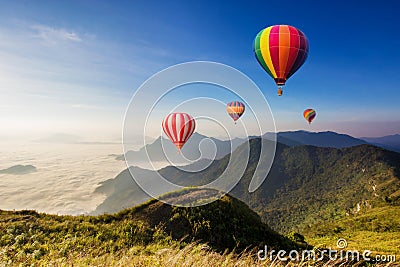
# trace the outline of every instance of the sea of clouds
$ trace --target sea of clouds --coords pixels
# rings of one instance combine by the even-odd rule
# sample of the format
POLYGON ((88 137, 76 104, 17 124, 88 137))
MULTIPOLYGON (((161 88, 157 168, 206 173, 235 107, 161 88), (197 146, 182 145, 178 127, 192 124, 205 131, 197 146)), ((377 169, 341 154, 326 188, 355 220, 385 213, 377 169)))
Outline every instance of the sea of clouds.
POLYGON ((53 214, 69 214, 73 215, 89 213, 102 203, 106 196, 93 193, 100 182, 113 178, 126 168, 126 163, 115 159, 116 155, 122 154, 122 144, 73 144, 10 143, 1 145, 0 169, 5 169, 17 165, 32 165, 38 168, 36 172, 18 175, 14 174, 0 174, 0 210, 13 210, 30 209, 53 214))

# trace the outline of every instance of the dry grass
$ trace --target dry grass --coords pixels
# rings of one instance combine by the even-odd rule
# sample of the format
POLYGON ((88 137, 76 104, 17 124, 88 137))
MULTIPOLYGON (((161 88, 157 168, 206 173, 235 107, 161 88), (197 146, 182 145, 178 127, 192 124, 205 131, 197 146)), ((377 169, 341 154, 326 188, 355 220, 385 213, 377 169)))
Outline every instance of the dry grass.
MULTIPOLYGON (((273 261, 268 260, 262 261, 257 259, 257 254, 255 250, 243 252, 239 254, 234 252, 220 254, 210 249, 207 245, 193 243, 181 248, 177 246, 168 248, 158 247, 134 247, 129 250, 118 253, 106 254, 99 257, 86 257, 83 254, 58 258, 46 258, 33 263, 33 266, 132 266, 139 267, 143 266, 166 267, 213 267, 217 266, 232 267, 248 267, 269 266, 273 267, 294 266, 311 267, 309 266, 324 267, 347 266, 384 266, 389 267, 400 266, 396 263, 387 263, 366 265, 362 262, 354 263, 337 260, 338 261, 310 262, 312 261, 302 262, 282 262, 276 259, 273 261)), ((0 261, 0 266, 9 266, 8 264, 0 261)), ((18 266, 26 266, 23 262, 19 262, 18 266)))

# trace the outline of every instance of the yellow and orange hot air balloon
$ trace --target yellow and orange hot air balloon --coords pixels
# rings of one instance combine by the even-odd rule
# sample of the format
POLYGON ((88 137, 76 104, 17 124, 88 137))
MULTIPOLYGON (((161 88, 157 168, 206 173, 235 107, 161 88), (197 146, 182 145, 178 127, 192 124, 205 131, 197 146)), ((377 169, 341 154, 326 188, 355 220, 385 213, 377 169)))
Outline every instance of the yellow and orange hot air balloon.
POLYGON ((311 122, 315 119, 316 115, 316 111, 315 110, 310 108, 311 109, 306 109, 303 113, 304 118, 308 121, 309 124, 311 124, 311 122))
POLYGON ((302 31, 292 26, 286 25, 274 25, 260 31, 257 35, 254 42, 254 52, 259 63, 264 69, 275 81, 278 87, 278 95, 280 96, 283 92, 281 86, 285 85, 286 81, 302 66, 308 56, 309 48, 308 40, 302 31))
POLYGON ((236 122, 243 114, 245 110, 245 106, 242 102, 236 101, 231 101, 233 102, 228 103, 226 109, 229 115, 234 121, 236 125, 236 122))

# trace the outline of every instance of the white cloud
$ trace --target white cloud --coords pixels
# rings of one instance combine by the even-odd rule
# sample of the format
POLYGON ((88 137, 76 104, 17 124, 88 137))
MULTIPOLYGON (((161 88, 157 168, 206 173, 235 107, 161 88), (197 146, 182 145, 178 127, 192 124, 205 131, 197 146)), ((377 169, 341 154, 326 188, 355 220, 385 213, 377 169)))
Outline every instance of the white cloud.
POLYGON ((32 25, 31 28, 36 32, 35 36, 43 40, 45 43, 53 45, 61 41, 82 42, 82 40, 81 36, 77 33, 73 31, 68 30, 61 28, 56 28, 44 25, 36 24, 37 25, 32 25))
POLYGON ((1 143, 2 153, 0 157, 0 169, 4 169, 17 164, 30 165, 37 167, 37 172, 19 176, 7 174, 0 174, 0 209, 10 210, 15 209, 33 209, 42 212, 65 214, 80 214, 92 211, 104 200, 105 196, 94 193, 100 182, 113 178, 121 171, 126 168, 125 162, 116 160, 111 154, 123 154, 121 144, 59 144, 45 145, 38 143, 18 142, 20 143, 1 143))

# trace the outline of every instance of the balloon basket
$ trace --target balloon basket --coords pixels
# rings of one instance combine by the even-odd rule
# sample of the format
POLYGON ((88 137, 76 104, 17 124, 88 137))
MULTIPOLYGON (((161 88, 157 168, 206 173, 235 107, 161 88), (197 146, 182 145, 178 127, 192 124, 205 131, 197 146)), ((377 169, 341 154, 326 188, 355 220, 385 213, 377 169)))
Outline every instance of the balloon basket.
POLYGON ((277 92, 278 96, 282 96, 283 92, 282 88, 280 87, 279 86, 277 92))

